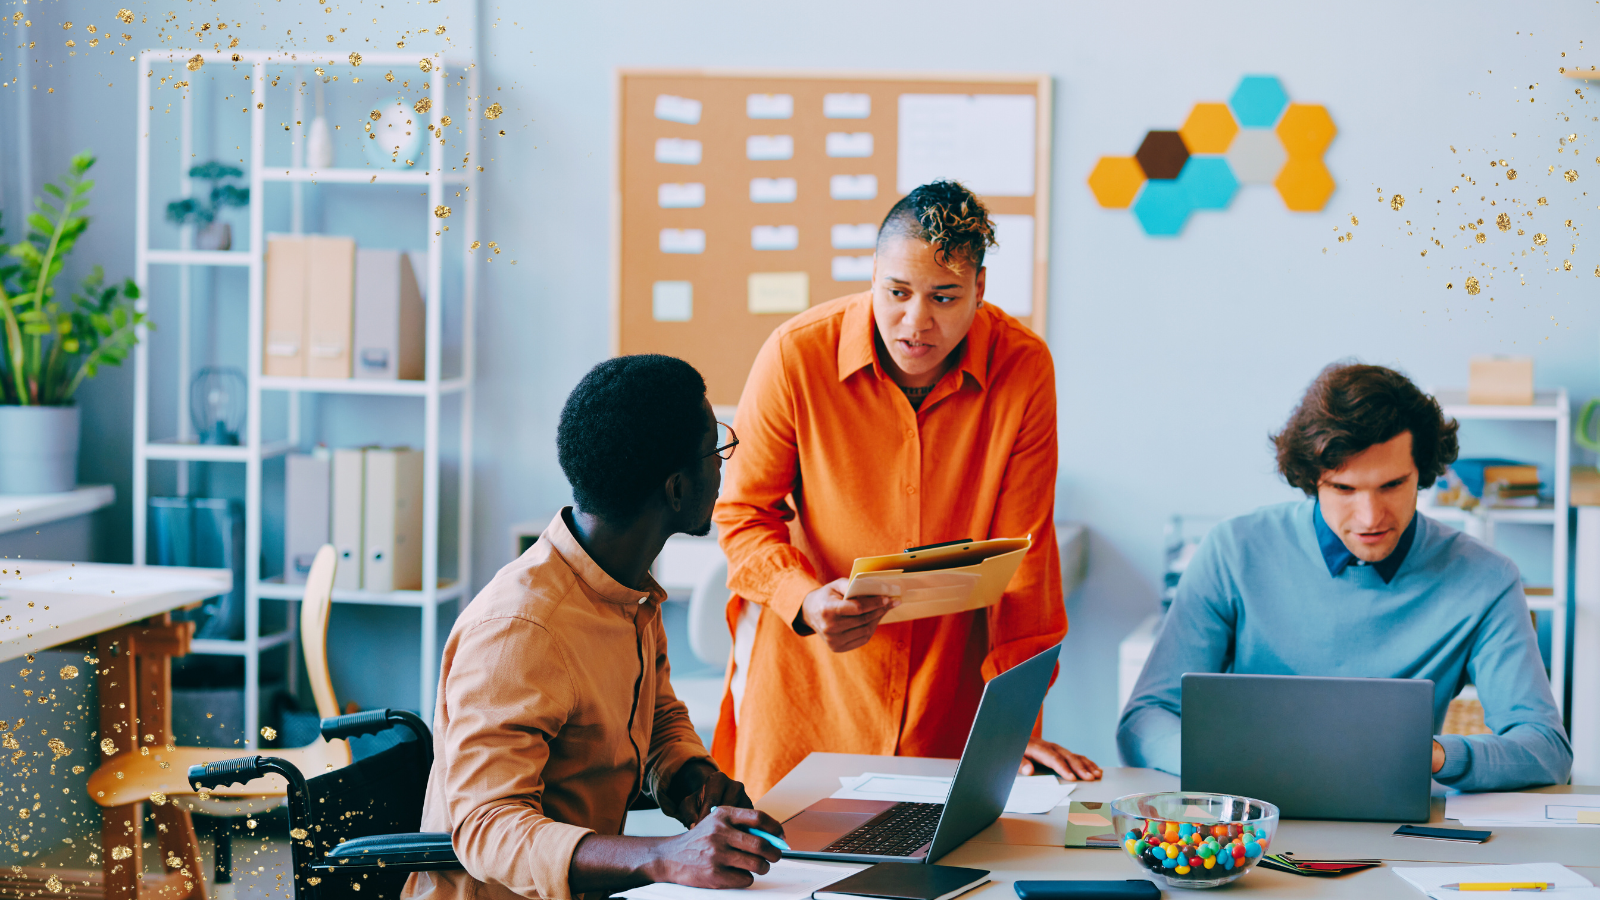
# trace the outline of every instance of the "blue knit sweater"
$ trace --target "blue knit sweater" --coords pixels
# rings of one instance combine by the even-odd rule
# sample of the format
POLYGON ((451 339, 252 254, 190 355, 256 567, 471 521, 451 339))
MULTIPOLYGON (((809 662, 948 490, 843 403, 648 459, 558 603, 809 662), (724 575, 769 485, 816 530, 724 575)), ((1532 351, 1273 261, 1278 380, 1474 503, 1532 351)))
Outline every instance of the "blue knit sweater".
POLYGON ((1437 736, 1446 756, 1435 781, 1465 791, 1491 791, 1567 782, 1573 756, 1545 674, 1517 569, 1509 559, 1479 542, 1418 512, 1413 542, 1388 584, 1372 565, 1351 565, 1332 577, 1315 529, 1316 502, 1308 500, 1268 507, 1221 523, 1208 534, 1183 576, 1159 636, 1118 726, 1118 745, 1124 764, 1180 772, 1181 676, 1199 672, 1433 679, 1435 684, 1434 729, 1441 728, 1449 703, 1466 683, 1475 684, 1492 735, 1437 736))

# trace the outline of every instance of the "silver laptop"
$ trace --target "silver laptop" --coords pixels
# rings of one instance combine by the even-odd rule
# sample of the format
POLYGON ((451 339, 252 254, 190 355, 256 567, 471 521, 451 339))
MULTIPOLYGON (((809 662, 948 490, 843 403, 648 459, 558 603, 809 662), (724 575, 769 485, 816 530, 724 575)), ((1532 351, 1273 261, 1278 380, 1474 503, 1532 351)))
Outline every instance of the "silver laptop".
POLYGON ((837 799, 820 800, 784 822, 784 836, 791 849, 782 854, 787 857, 868 862, 933 862, 996 820, 1004 808, 1061 648, 1056 645, 988 681, 945 804, 837 799))
POLYGON ((1181 790, 1239 794, 1275 804, 1284 818, 1419 822, 1430 819, 1433 681, 1425 679, 1395 679, 1187 673, 1182 677, 1181 790))

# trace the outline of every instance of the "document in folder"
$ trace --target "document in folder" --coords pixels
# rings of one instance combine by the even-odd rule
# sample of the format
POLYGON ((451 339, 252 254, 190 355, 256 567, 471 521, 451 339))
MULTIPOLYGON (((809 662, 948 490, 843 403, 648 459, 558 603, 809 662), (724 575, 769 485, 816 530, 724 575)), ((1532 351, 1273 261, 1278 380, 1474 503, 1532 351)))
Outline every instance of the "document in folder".
POLYGON ((1030 537, 962 542, 928 548, 918 548, 897 554, 856 559, 844 596, 855 597, 886 594, 900 597, 901 605, 881 618, 880 625, 989 607, 998 603, 1032 543, 1030 537))

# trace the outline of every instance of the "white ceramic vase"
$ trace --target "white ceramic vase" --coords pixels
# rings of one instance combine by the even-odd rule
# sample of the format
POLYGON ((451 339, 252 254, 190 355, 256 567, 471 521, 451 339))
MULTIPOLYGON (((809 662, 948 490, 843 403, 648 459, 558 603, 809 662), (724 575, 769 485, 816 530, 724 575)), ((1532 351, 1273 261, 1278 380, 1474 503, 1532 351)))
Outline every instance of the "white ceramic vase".
POLYGON ((426 163, 418 157, 423 142, 427 124, 426 118, 398 100, 391 105, 379 108, 380 119, 370 122, 372 136, 362 143, 369 162, 376 167, 395 169, 426 169, 426 163), (408 166, 408 160, 414 165, 408 166))
POLYGON ((32 406, 0 405, 0 494, 44 494, 65 492, 75 489, 80 426, 79 408, 72 406, 32 406))

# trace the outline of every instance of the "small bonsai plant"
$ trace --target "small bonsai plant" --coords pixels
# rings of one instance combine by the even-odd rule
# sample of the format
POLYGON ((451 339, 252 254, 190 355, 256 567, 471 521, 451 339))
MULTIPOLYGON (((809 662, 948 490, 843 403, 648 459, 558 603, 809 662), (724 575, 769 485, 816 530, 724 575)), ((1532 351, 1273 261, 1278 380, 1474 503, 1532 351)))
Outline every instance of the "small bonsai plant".
POLYGON ((222 182, 244 176, 242 170, 216 161, 211 161, 191 167, 189 177, 210 182, 210 190, 202 197, 189 197, 167 203, 166 212, 167 219, 179 225, 198 224, 197 244, 201 250, 227 250, 231 244, 231 232, 226 223, 216 223, 217 214, 224 208, 243 207, 249 204, 249 188, 222 182))
POLYGON ((132 279, 107 286, 102 268, 97 264, 68 303, 58 296, 55 282, 67 257, 91 220, 82 214, 94 182, 84 177, 96 160, 87 151, 74 157, 60 184, 46 183, 42 188, 59 207, 41 197, 35 200, 36 211, 27 217, 29 232, 24 242, 8 246, 0 240, 0 255, 19 261, 10 265, 0 262, 0 405, 68 406, 85 379, 94 377, 101 365, 119 365, 138 341, 138 326, 153 327, 138 308, 139 289, 132 279))

